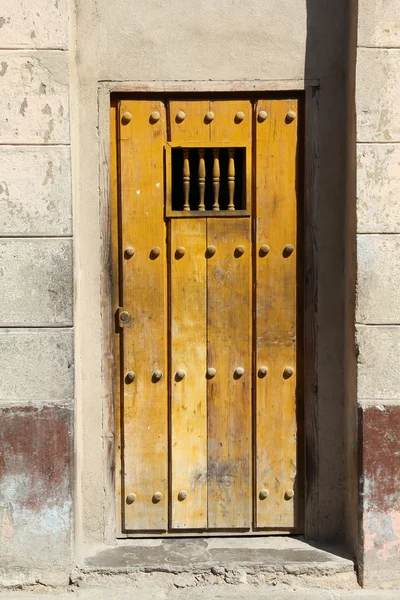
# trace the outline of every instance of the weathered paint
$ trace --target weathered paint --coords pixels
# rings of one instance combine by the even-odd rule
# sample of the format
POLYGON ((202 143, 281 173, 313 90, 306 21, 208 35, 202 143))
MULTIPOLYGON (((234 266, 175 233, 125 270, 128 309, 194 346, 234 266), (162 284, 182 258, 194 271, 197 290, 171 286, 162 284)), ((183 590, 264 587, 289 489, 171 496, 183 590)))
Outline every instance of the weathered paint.
POLYGON ((378 584, 383 587, 397 587, 400 583, 400 571, 399 566, 400 542, 400 406, 366 406, 360 406, 359 413, 361 470, 360 491, 361 533, 360 569, 363 585, 378 584))
POLYGON ((357 107, 357 303, 357 398, 359 405, 360 502, 359 566, 361 584, 370 587, 400 587, 400 396, 398 378, 398 367, 400 355, 400 321, 398 289, 400 276, 399 261, 400 206, 399 201, 400 167, 400 137, 398 96, 400 92, 400 30, 398 22, 400 0, 359 0, 356 103, 357 107))
POLYGON ((0 544, 3 569, 12 567, 13 569, 39 567, 37 557, 40 556, 40 568, 64 568, 69 564, 71 555, 72 489, 72 412, 70 406, 49 404, 40 406, 5 406, 0 408, 0 544))
POLYGON ((0 24, 0 105, 2 116, 0 143, 0 292, 2 300, 0 312, 0 585, 17 585, 39 581, 54 584, 67 584, 71 559, 72 509, 72 419, 74 389, 73 316, 73 268, 72 239, 72 216, 70 137, 68 28, 70 0, 4 0, 1 7, 0 24))

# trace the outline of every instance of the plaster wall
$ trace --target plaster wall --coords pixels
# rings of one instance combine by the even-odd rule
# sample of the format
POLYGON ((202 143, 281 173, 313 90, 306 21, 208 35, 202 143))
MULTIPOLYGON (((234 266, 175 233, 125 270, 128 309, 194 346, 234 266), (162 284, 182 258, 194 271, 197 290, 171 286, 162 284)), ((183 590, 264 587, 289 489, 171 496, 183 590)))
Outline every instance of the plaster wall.
POLYGON ((318 244, 318 404, 316 414, 316 467, 313 473, 319 492, 308 534, 316 540, 342 540, 345 527, 345 368, 345 221, 350 195, 348 183, 348 100, 349 16, 354 4, 343 0, 272 0, 267 4, 254 0, 243 3, 236 0, 170 1, 42 0, 3 0, 0 18, 0 106, 4 121, 0 133, 0 280, 2 303, 0 310, 0 408, 4 413, 2 439, 2 474, 0 504, 3 582, 9 572, 16 582, 23 569, 29 582, 67 574, 71 566, 72 492, 72 425, 74 421, 76 486, 75 490, 76 562, 94 546, 115 543, 114 498, 107 453, 112 449, 113 429, 108 347, 104 346, 104 297, 109 239, 104 220, 100 192, 106 185, 107 111, 102 111, 106 91, 118 83, 130 90, 157 80, 168 90, 179 82, 194 90, 201 86, 205 91, 219 81, 234 88, 240 80, 250 89, 263 79, 266 89, 301 89, 311 81, 319 85, 318 137, 315 146, 318 162, 317 240, 318 244), (27 503, 22 490, 34 486, 33 498, 27 503))
POLYGON ((0 259, 0 486, 0 582, 4 586, 25 583, 67 583, 72 557, 73 505, 72 499, 73 411, 74 390, 72 212, 68 55, 68 0, 2 0, 0 11, 0 259))
POLYGON ((87 546, 115 543, 113 491, 105 455, 113 435, 113 426, 109 416, 110 404, 109 365, 103 360, 109 349, 102 346, 104 331, 101 296, 103 284, 108 275, 104 270, 104 257, 107 253, 108 236, 104 233, 99 193, 106 168, 99 170, 101 146, 107 145, 107 111, 100 110, 99 99, 115 85, 125 89, 146 88, 146 83, 162 82, 166 91, 179 83, 191 89, 213 89, 213 82, 247 82, 250 90, 255 82, 263 80, 274 89, 291 87, 302 88, 309 80, 319 80, 319 105, 317 234, 319 245, 318 277, 319 281, 318 351, 317 468, 313 475, 318 481, 319 493, 309 533, 311 537, 326 540, 341 540, 344 535, 345 504, 344 423, 344 354, 345 284, 344 280, 345 240, 344 223, 347 206, 347 78, 349 3, 343 0, 321 2, 312 0, 295 2, 274 0, 266 4, 251 0, 245 3, 230 0, 214 1, 174 0, 167 2, 138 0, 134 3, 100 0, 76 0, 73 15, 74 62, 72 111, 75 234, 76 294, 76 327, 78 471, 78 544, 81 554, 87 552, 87 546))
POLYGON ((356 315, 358 352, 358 404, 360 439, 359 450, 361 459, 360 502, 361 528, 360 537, 360 572, 364 586, 400 587, 400 503, 398 491, 400 486, 400 403, 397 362, 400 352, 400 323, 398 291, 400 275, 400 197, 399 193, 400 169, 400 135, 397 100, 400 90, 400 2, 396 0, 360 0, 357 63, 357 251, 358 264, 357 309, 356 315))

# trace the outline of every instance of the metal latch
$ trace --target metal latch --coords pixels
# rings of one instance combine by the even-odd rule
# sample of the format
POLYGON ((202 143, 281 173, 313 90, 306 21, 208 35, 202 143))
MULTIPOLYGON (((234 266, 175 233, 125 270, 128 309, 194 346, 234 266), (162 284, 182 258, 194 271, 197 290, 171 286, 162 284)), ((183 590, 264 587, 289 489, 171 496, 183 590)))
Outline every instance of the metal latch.
POLYGON ((131 317, 130 313, 121 307, 118 307, 117 312, 118 321, 121 328, 122 327, 127 326, 130 322, 131 321, 131 317))

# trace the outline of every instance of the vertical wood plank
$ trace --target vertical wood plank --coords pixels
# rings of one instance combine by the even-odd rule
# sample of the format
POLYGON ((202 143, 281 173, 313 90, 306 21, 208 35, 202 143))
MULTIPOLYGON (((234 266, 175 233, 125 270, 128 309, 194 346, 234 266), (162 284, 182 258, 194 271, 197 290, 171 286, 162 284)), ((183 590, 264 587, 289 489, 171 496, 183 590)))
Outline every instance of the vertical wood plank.
POLYGON ((256 259, 256 422, 256 527, 294 527, 298 524, 297 509, 297 493, 299 489, 297 478, 296 362, 297 309, 296 284, 297 249, 296 245, 297 225, 296 160, 298 119, 289 122, 286 117, 289 110, 298 111, 297 100, 283 100, 265 101, 259 100, 257 109, 268 112, 268 119, 256 125, 256 233, 255 245, 256 259), (270 247, 269 252, 264 255, 261 248, 264 244, 270 247), (267 375, 258 372, 264 365, 269 370, 267 375), (286 366, 293 369, 293 375, 284 374, 286 366), (284 251, 287 244, 294 247, 294 252, 284 251))
POLYGON ((207 309, 206 304, 206 261, 205 257, 206 237, 206 219, 172 219, 170 223, 170 309, 171 319, 170 323, 171 391, 171 523, 172 529, 207 528, 207 413, 206 348, 207 309))
POLYGON ((129 504, 125 502, 125 530, 165 530, 167 525, 168 489, 167 431, 168 413, 166 269, 166 230, 163 218, 164 202, 163 149, 166 129, 164 105, 158 101, 121 101, 119 107, 120 133, 122 236, 122 253, 128 247, 135 248, 133 257, 123 259, 123 306, 131 315, 130 321, 123 329, 123 377, 129 371, 135 371, 136 377, 132 383, 125 383, 123 407, 124 481, 125 497, 135 493, 136 500, 129 504), (161 118, 155 123, 151 123, 149 118, 152 111, 160 112, 161 118), (162 371, 162 379, 156 382, 152 375, 156 371, 162 371), (125 125, 121 116, 130 112, 131 120, 125 125), (150 252, 154 247, 160 248, 160 254, 150 252), (161 500, 154 497, 158 493, 162 494, 161 500))
MULTIPOLYGON (((119 233, 119 210, 118 187, 118 167, 117 134, 118 102, 113 100, 110 107, 110 224, 112 252, 111 256, 112 284, 111 289, 112 315, 115 315, 120 303, 120 272, 119 233)), ((122 515, 123 511, 122 496, 123 490, 121 440, 121 403, 120 388, 121 384, 120 377, 120 354, 121 336, 117 328, 113 328, 113 380, 114 402, 115 456, 115 483, 116 505, 116 523, 118 532, 122 531, 122 515)))
POLYGON ((207 244, 215 246, 217 252, 207 259, 208 292, 208 366, 216 369, 216 375, 208 380, 208 528, 248 528, 251 524, 251 425, 252 418, 251 401, 251 246, 250 219, 208 218, 207 223, 207 244), (239 245, 244 245, 245 253, 239 256, 234 249, 239 245), (237 367, 244 368, 244 374, 237 378, 234 372, 237 367))

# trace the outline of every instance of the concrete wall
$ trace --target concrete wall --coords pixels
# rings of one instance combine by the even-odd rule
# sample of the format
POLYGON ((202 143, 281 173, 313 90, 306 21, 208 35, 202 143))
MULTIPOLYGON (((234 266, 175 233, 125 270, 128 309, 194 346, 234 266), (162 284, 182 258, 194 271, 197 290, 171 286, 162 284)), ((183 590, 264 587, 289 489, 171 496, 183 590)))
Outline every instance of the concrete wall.
POLYGON ((360 513, 361 517, 360 558, 361 577, 364 585, 400 586, 400 391, 398 379, 398 363, 400 356, 400 302, 399 291, 400 269, 400 145, 399 95, 400 87, 400 2, 396 0, 360 0, 357 66, 357 112, 358 198, 357 203, 358 289, 357 297, 358 389, 359 420, 360 424, 361 485, 360 513))
POLYGON ((0 133, 0 357, 0 580, 2 584, 27 582, 66 583, 71 561, 72 491, 73 362, 72 297, 72 220, 68 60, 68 0, 3 0, 0 15, 0 110, 2 117, 0 133))

